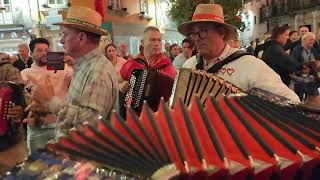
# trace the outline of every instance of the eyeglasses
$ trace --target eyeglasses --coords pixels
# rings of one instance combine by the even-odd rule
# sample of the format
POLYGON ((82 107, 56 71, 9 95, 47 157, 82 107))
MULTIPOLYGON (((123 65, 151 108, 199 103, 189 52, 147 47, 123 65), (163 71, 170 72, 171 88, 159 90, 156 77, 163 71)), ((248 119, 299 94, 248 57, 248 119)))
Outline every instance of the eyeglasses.
POLYGON ((206 29, 201 29, 200 31, 196 32, 190 32, 188 35, 188 37, 192 40, 198 40, 199 38, 203 39, 207 37, 208 33, 208 30, 206 29))

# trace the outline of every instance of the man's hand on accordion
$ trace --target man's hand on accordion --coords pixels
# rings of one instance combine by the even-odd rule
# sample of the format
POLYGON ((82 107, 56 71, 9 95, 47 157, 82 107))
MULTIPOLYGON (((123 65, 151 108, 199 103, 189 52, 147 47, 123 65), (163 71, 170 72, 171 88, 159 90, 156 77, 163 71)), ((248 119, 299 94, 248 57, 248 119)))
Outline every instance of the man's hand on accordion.
POLYGON ((128 91, 129 91, 130 85, 128 81, 124 81, 118 84, 120 92, 125 93, 128 91))
POLYGON ((18 105, 12 104, 12 107, 9 108, 8 113, 8 117, 12 119, 10 120, 16 121, 14 122, 19 123, 21 122, 21 118, 23 113, 23 109, 24 110, 22 106, 18 105))

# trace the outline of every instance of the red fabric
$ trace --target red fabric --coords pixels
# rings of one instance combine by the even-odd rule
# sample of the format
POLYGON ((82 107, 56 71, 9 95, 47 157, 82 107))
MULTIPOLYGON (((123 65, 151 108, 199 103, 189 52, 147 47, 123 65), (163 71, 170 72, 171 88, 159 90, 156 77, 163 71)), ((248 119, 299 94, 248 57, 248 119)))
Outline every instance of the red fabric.
POLYGON ((197 15, 193 15, 192 20, 196 20, 209 19, 217 22, 224 23, 224 18, 222 17, 210 14, 195 14, 197 15))
POLYGON ((102 22, 104 19, 104 5, 103 0, 95 0, 95 9, 102 17, 102 22))
MULTIPOLYGON (((171 77, 175 78, 176 74, 176 72, 174 68, 171 63, 171 60, 162 54, 161 54, 148 62, 150 62, 149 66, 151 67, 151 68, 156 70, 164 66, 166 66, 160 70, 165 74, 169 75, 171 77)), ((139 69, 143 69, 147 66, 143 64, 142 64, 134 59, 129 59, 122 67, 120 71, 120 74, 123 79, 127 81, 128 81, 131 75, 133 70, 139 69)), ((147 62, 143 54, 139 54, 136 59, 138 58, 146 62, 147 65, 147 62)))

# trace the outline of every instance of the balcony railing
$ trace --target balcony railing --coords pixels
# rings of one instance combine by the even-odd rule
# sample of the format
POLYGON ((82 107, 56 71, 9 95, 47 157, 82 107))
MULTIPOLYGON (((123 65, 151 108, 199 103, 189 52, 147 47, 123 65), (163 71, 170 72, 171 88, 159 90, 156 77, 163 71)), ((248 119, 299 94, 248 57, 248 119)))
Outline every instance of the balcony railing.
POLYGON ((277 17, 287 15, 300 11, 320 6, 320 0, 288 0, 288 2, 279 4, 277 3, 272 6, 268 6, 260 8, 260 22, 262 22, 273 17, 277 17))

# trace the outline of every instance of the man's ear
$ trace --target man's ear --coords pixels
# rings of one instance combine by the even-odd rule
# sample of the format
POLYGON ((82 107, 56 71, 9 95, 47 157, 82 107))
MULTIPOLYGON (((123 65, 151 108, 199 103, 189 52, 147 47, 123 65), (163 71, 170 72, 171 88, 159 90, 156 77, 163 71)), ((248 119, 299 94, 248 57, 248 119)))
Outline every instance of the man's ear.
POLYGON ((78 35, 78 37, 80 41, 80 45, 85 44, 88 38, 87 37, 86 33, 82 32, 81 31, 78 35))

